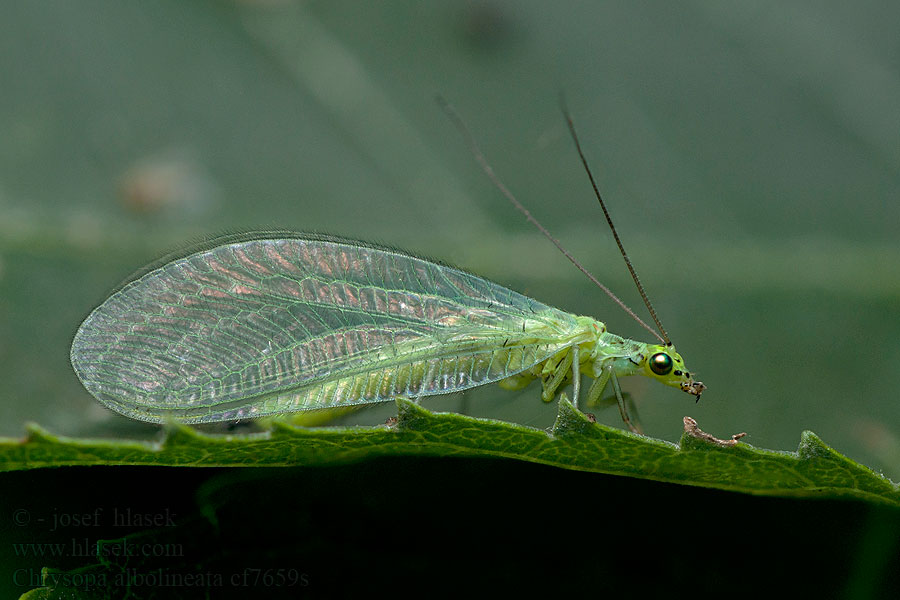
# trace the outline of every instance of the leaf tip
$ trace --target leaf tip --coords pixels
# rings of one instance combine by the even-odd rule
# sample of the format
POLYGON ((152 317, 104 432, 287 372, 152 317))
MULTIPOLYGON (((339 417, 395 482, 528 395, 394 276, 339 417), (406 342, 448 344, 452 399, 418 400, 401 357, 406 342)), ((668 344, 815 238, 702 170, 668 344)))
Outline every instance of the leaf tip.
POLYGON ((399 429, 413 429, 423 421, 432 416, 432 413, 424 408, 416 402, 404 397, 398 397, 396 400, 398 411, 397 421, 394 425, 399 429))
POLYGON ((59 439, 41 426, 34 422, 27 422, 25 425, 26 434, 23 443, 32 444, 38 444, 42 443, 47 444, 54 444, 59 443, 59 439))
POLYGON ((181 446, 188 446, 205 437, 198 431, 187 425, 173 421, 165 423, 161 440, 154 444, 158 447, 170 448, 181 446))
POLYGON ((558 410, 557 417, 551 431, 554 436, 559 436, 579 432, 584 432, 586 429, 595 425, 597 419, 588 416, 578 410, 569 400, 566 394, 564 393, 560 395, 558 403, 558 410))
POLYGON ((825 443, 813 432, 809 430, 804 430, 801 435, 801 440, 797 450, 798 456, 802 459, 808 460, 813 458, 831 456, 836 452, 825 443))

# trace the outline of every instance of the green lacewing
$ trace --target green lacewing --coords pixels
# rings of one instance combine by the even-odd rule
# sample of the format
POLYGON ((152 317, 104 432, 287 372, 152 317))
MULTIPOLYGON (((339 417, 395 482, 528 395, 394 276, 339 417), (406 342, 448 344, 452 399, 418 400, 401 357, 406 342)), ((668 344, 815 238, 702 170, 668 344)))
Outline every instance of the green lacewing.
MULTIPOLYGON (((693 378, 661 327, 660 344, 639 342, 611 334, 602 321, 561 311, 473 274, 389 248, 348 239, 303 233, 264 232, 221 238, 201 249, 153 268, 116 291, 86 318, 75 334, 70 361, 85 388, 104 405, 130 418, 153 422, 209 423, 382 402, 401 396, 415 398, 452 393, 495 382, 508 389, 520 389, 536 378, 542 381, 544 401, 551 401, 562 387, 572 382, 577 406, 581 373, 596 379, 587 394, 587 406, 595 405, 611 380, 625 423, 634 430, 624 406, 617 377, 640 374, 699 397, 705 386, 693 378)), ((444 106, 467 138, 479 161, 487 165, 470 135, 449 107, 444 106)), ((505 194, 546 234, 551 237, 517 202, 487 166, 486 171, 505 194)))

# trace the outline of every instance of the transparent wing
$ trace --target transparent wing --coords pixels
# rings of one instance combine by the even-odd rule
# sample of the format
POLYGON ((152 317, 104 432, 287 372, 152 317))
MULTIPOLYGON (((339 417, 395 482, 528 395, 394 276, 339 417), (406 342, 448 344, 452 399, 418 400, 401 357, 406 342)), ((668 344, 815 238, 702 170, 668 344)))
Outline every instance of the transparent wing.
POLYGON ((169 262, 121 288, 89 315, 75 335, 71 355, 74 369, 89 392, 112 409, 134 418, 151 421, 207 422, 389 400, 399 395, 414 397, 453 392, 496 381, 533 366, 563 348, 577 327, 575 317, 476 276, 395 251, 329 238, 302 237, 279 239, 253 239, 222 245, 169 262))

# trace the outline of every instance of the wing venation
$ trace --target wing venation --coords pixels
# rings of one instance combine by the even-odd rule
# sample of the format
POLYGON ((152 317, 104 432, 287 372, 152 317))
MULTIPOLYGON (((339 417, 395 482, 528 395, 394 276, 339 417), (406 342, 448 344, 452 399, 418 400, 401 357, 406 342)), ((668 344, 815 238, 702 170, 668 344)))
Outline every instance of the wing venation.
POLYGON ((399 395, 422 396, 457 391, 498 380, 529 367, 558 351, 577 330, 575 317, 469 273, 395 251, 366 246, 357 242, 301 238, 251 239, 212 248, 163 265, 121 288, 89 315, 76 333, 71 355, 76 372, 90 393, 117 411, 145 420, 160 421, 167 415, 194 422, 220 420, 247 413, 260 414, 383 401, 399 395))

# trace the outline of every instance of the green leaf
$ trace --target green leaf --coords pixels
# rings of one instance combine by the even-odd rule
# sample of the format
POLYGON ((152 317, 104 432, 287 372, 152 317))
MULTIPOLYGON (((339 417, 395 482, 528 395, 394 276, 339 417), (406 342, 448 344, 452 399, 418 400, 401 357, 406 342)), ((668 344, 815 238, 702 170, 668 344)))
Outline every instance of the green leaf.
POLYGON ((54 436, 35 425, 30 425, 25 440, 0 440, 0 471, 79 465, 231 466, 319 466, 345 463, 383 456, 442 456, 508 458, 569 469, 626 476, 763 495, 803 497, 851 498, 900 507, 900 491, 897 484, 836 452, 811 432, 804 432, 797 452, 770 451, 735 442, 718 443, 688 430, 677 445, 593 423, 566 400, 560 401, 558 418, 551 433, 519 425, 449 413, 432 413, 407 400, 398 400, 399 418, 396 424, 372 427, 302 428, 275 421, 270 431, 239 435, 205 434, 184 426, 170 426, 159 443, 112 440, 71 439, 54 436))

